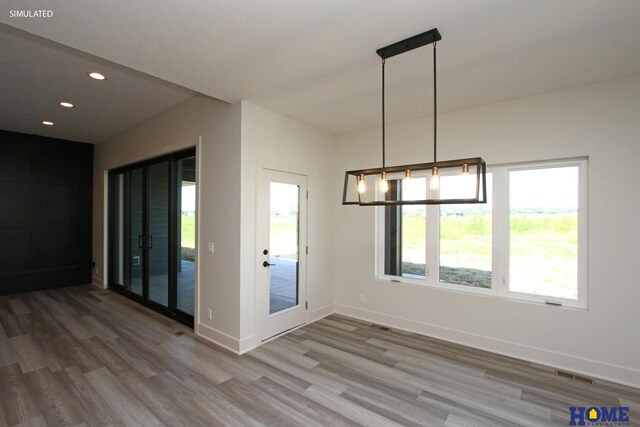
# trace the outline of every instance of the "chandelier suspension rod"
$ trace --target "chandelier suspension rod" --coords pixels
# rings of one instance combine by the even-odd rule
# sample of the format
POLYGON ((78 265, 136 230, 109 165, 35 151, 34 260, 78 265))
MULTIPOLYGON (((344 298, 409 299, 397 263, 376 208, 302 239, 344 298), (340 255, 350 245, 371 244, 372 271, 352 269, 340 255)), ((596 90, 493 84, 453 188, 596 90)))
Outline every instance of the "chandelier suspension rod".
POLYGON ((386 143, 385 138, 386 131, 385 128, 385 70, 385 60, 383 57, 382 62, 382 164, 383 168, 386 166, 385 161, 386 160, 385 155, 386 148, 385 143, 386 143))
POLYGON ((433 95, 434 103, 434 162, 438 161, 437 160, 437 94, 436 73, 436 42, 433 43, 433 85, 434 97, 433 95))

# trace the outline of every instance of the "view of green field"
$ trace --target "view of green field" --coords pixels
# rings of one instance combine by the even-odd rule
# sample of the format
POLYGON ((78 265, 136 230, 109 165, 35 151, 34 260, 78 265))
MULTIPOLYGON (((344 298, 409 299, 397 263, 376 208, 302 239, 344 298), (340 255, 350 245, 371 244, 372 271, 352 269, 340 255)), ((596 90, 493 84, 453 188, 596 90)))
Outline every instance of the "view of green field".
POLYGON ((578 222, 576 213, 553 214, 531 213, 521 213, 511 215, 510 232, 510 290, 517 292, 523 292, 564 298, 577 299, 577 230, 578 222))
POLYGON ((186 248, 195 248, 195 215, 181 215, 181 247, 186 248))
MULTIPOLYGON (((513 213, 510 219, 510 287, 512 291, 576 299, 577 277, 577 215, 573 213, 513 213)), ((490 214, 466 213, 463 217, 445 216, 440 217, 440 266, 450 272, 459 269, 462 274, 471 271, 482 273, 475 286, 486 287, 490 282, 492 266, 492 218, 490 214)), ((413 274, 424 274, 426 232, 424 212, 403 215, 403 262, 414 264, 413 274)), ((297 258, 297 217, 293 215, 271 215, 271 251, 274 256, 293 259, 297 258)), ((183 236, 193 236, 194 217, 183 216, 183 236)), ((183 238, 183 247, 193 247, 193 242, 183 238)))
MULTIPOLYGON (((577 273, 577 215, 573 213, 515 213, 511 215, 510 228, 510 287, 512 291, 576 299, 577 273)), ((461 217, 441 216, 440 221, 440 264, 442 268, 477 270, 481 272, 491 272, 492 264, 492 236, 491 215, 483 214, 466 214, 461 217)), ((424 273, 426 231, 424 214, 404 214, 403 219, 403 261, 422 266, 424 273)))
POLYGON ((272 214, 270 222, 270 247, 272 256, 296 260, 298 251, 298 219, 297 214, 281 215, 276 215, 272 214))

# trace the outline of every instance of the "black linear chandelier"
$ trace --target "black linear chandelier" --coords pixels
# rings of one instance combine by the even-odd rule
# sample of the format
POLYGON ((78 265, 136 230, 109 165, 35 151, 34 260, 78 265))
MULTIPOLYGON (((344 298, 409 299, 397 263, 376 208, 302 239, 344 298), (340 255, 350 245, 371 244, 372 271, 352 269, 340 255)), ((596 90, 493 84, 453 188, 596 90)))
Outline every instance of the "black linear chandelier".
POLYGON ((422 205, 486 203, 486 162, 480 157, 441 161, 437 161, 437 96, 436 73, 436 42, 442 39, 437 28, 379 49, 375 52, 382 58, 382 167, 347 171, 345 176, 342 205, 376 206, 399 205, 422 205), (433 146, 434 158, 432 163, 424 163, 394 166, 386 166, 385 157, 385 59, 428 45, 433 43, 434 137, 433 146))

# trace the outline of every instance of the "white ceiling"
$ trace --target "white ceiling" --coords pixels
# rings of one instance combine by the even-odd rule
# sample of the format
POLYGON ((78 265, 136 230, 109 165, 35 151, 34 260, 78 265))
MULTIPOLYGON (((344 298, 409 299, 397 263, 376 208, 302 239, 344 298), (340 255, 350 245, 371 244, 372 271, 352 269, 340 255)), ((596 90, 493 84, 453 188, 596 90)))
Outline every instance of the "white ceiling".
MULTIPOLYGON (((640 1, 636 0, 392 0, 189 0, 120 0, 98 1, 54 0, 3 0, 0 21, 140 71, 231 103, 242 99, 333 132, 344 132, 380 125, 380 60, 374 52, 378 48, 437 26, 444 37, 438 45, 439 110, 452 111, 640 73, 640 1), (52 9, 53 18, 27 19, 9 18, 8 9, 52 9)), ((387 60, 388 121, 393 122, 431 114, 431 47, 427 47, 387 60)))
POLYGON ((84 142, 96 143, 192 96, 193 92, 126 68, 7 26, 0 24, 0 114, 0 129, 84 142), (88 77, 87 72, 97 70, 107 75, 107 80, 99 82, 88 77), (59 106, 59 101, 68 101, 74 104, 74 108, 69 109, 59 106), (55 123, 52 127, 42 125, 41 120, 49 120, 55 123))

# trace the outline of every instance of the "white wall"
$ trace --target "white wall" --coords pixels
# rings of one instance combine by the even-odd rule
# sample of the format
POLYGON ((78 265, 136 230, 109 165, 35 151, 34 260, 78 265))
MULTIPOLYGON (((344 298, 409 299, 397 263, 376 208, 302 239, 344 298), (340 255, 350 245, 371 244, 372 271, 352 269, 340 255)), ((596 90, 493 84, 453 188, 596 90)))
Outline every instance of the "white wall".
POLYGON ((260 282, 256 275, 256 267, 262 260, 261 248, 256 246, 256 193, 259 170, 265 167, 306 175, 308 179, 309 198, 308 203, 308 236, 309 254, 307 260, 307 299, 309 303, 308 322, 331 313, 334 301, 332 244, 333 228, 333 179, 330 172, 335 158, 334 151, 335 137, 328 133, 249 103, 242 100, 242 212, 241 251, 241 293, 240 308, 241 314, 240 351, 246 351, 259 343, 256 314, 256 285, 260 282))
MULTIPOLYGON (((310 193, 308 227, 308 280, 309 322, 329 313, 335 308, 339 312, 510 355, 640 387, 640 312, 637 308, 640 291, 633 266, 640 251, 640 223, 636 219, 640 206, 640 193, 634 187, 639 180, 640 136, 640 76, 447 114, 439 122, 440 159, 481 155, 491 164, 582 156, 589 156, 589 310, 575 310, 379 281, 374 278, 375 242, 374 208, 340 207, 343 171, 380 164, 379 128, 335 136, 245 102, 230 105, 203 97, 190 99, 96 146, 94 197, 94 258, 97 263, 97 283, 104 278, 104 173, 108 169, 183 148, 200 141, 200 227, 198 235, 201 270, 200 316, 197 320, 198 332, 236 351, 245 351, 258 344, 256 309, 256 266, 259 259, 256 244, 256 186, 259 168, 266 166, 307 174, 310 193), (206 254, 206 240, 216 243, 216 254, 206 254), (205 307, 213 308, 213 321, 207 321, 205 307), (367 295, 364 305, 356 302, 359 293, 367 295)), ((399 164, 430 160, 431 120, 427 118, 388 126, 388 164, 399 164)))
POLYGON ((199 317, 196 317, 196 330, 224 345, 231 345, 239 335, 240 323, 238 314, 240 273, 239 268, 240 240, 240 192, 240 104, 232 105, 208 98, 197 96, 177 105, 95 146, 94 171, 94 199, 93 248, 97 271, 95 281, 101 285, 106 281, 104 248, 105 238, 105 174, 107 170, 192 146, 201 141, 199 148, 199 187, 200 199, 198 214, 199 221, 198 240, 200 283, 199 317), (216 246, 216 254, 207 254, 206 241, 213 241, 216 246), (205 307, 213 308, 213 319, 208 321, 205 307))
POLYGON ((200 266, 200 296, 196 332, 236 352, 243 352, 258 345, 256 309, 256 270, 258 250, 256 246, 256 185, 259 168, 266 166, 307 175, 310 198, 308 204, 308 240, 309 244, 307 294, 309 305, 308 320, 312 321, 331 312, 335 300, 331 249, 333 222, 331 163, 333 159, 334 137, 328 133, 260 108, 244 101, 231 105, 204 97, 195 97, 141 123, 97 145, 95 153, 94 202, 94 256, 99 274, 95 274, 94 281, 101 284, 105 281, 104 270, 106 262, 104 251, 105 233, 105 173, 110 169, 192 146, 199 140, 199 203, 198 258, 200 266), (207 254, 206 241, 215 242, 215 254, 207 254), (207 320, 206 308, 213 310, 213 320, 207 320))
MULTIPOLYGON (((439 122, 439 159, 481 156, 490 164, 585 156, 589 156, 589 224, 588 311, 562 308, 374 280, 375 242, 374 208, 343 206, 339 205, 344 170, 377 166, 381 161, 379 128, 339 136, 332 204, 335 208, 335 266, 337 311, 343 313, 506 354, 640 387, 640 282, 636 269, 640 252, 640 192, 637 188, 640 178, 640 76, 466 110, 441 116, 439 122), (366 294, 366 302, 360 305, 356 299, 360 293, 366 294)), ((387 126, 387 164, 405 164, 432 160, 432 117, 387 126)))

